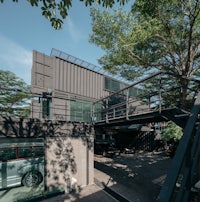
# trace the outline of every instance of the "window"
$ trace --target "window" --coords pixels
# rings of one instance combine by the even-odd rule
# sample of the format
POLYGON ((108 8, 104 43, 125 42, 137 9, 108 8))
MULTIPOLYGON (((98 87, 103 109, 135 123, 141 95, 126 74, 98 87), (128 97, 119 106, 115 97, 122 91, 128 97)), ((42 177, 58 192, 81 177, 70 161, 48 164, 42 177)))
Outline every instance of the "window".
POLYGON ((0 161, 4 161, 3 162, 11 160, 16 159, 16 148, 4 148, 0 149, 0 161))
POLYGON ((105 84, 104 82, 105 86, 104 84, 105 89, 113 92, 119 91, 123 85, 120 85, 122 84, 118 81, 112 79, 108 77, 103 77, 106 79, 104 80, 105 84))
POLYGON ((46 98, 43 98, 42 101, 42 118, 46 118, 49 119, 50 117, 50 99, 46 98))
POLYGON ((130 88, 129 89, 129 96, 133 97, 137 97, 137 95, 138 93, 136 88, 132 87, 130 88))
POLYGON ((19 148, 18 153, 18 158, 24 158, 35 157, 39 157, 44 156, 44 154, 43 147, 22 147, 24 148, 19 148))
MULTIPOLYGON (((92 118, 91 116, 92 108, 93 107, 91 102, 84 101, 78 100, 71 100, 70 103, 70 109, 71 117, 71 121, 89 122, 90 122, 92 118)), ((99 120, 100 118, 101 105, 100 104, 96 104, 94 107, 94 115, 96 120, 99 120)))
POLYGON ((102 112, 102 104, 98 103, 97 102, 94 106, 93 111, 94 109, 94 121, 96 121, 101 120, 102 112))
POLYGON ((75 100, 71 100, 70 105, 71 121, 89 122, 90 121, 91 111, 91 103, 78 100, 74 101, 75 100))

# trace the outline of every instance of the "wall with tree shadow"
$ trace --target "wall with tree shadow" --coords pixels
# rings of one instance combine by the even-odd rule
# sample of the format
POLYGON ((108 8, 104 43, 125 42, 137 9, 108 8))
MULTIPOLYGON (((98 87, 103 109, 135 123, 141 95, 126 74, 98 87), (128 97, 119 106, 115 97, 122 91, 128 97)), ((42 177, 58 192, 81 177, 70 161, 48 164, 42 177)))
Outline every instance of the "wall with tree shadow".
POLYGON ((93 152, 94 130, 93 125, 86 123, 72 122, 47 120, 31 119, 19 119, 8 117, 0 117, 0 138, 13 140, 17 138, 23 138, 27 139, 34 138, 42 138, 44 142, 44 154, 45 159, 44 168, 45 173, 44 180, 44 186, 48 189, 53 190, 51 189, 63 188, 67 191, 71 191, 73 189, 77 189, 87 185, 93 183, 93 152))

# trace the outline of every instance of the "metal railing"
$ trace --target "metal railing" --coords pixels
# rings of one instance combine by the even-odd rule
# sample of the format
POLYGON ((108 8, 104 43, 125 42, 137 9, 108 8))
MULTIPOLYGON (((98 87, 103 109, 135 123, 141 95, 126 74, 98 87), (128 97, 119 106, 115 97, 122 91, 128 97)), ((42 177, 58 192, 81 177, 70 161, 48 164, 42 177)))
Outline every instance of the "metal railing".
MULTIPOLYGON (((156 111, 160 112, 164 109, 171 108, 176 108, 180 107, 180 99, 181 87, 167 82, 166 75, 161 71, 158 72, 154 73, 149 76, 142 79, 126 87, 119 91, 111 93, 110 95, 99 100, 93 103, 93 107, 94 106, 99 103, 102 107, 102 109, 98 111, 93 111, 92 117, 98 117, 97 121, 104 121, 107 123, 112 120, 115 120, 123 118, 127 120, 131 117, 140 114, 148 113, 156 111), (131 94, 131 89, 136 88, 135 94, 131 94)), ((188 89, 188 97, 190 100, 186 101, 192 105, 196 92, 191 91, 193 90, 188 89)))
POLYGON ((194 186, 194 184, 200 180, 199 162, 200 154, 200 125, 199 121, 200 105, 200 91, 198 94, 192 110, 191 115, 188 120, 186 126, 184 130, 183 136, 180 141, 176 153, 174 157, 166 179, 164 184, 158 197, 158 202, 168 202, 172 201, 179 202, 183 202, 192 201, 191 196, 191 191, 194 186))

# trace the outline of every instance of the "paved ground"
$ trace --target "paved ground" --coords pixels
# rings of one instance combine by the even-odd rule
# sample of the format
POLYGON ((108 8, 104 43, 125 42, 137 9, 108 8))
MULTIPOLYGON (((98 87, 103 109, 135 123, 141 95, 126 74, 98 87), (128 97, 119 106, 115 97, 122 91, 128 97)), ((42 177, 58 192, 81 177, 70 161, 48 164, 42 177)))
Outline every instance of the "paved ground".
POLYGON ((93 184, 83 188, 80 192, 81 193, 77 193, 67 194, 61 195, 44 200, 41 202, 73 202, 77 201, 84 202, 114 202, 118 201, 116 200, 111 196, 104 191, 99 187, 97 185, 93 184))
POLYGON ((166 176, 166 173, 171 161, 172 160, 164 155, 160 154, 146 153, 141 154, 125 155, 112 159, 108 158, 95 156, 95 171, 94 169, 95 183, 98 185, 91 185, 84 188, 80 193, 60 196, 45 200, 42 202, 57 202, 55 201, 64 202, 78 201, 85 202, 105 202, 109 202, 116 201, 113 197, 107 194, 104 190, 104 186, 105 186, 122 196, 123 196, 124 200, 122 201, 139 202, 155 202, 160 190, 166 176))
MULTIPOLYGON (((128 155, 123 155, 117 158, 112 159, 108 158, 103 158, 95 157, 95 168, 104 173, 108 175, 109 177, 105 183, 113 189, 114 189, 126 197, 130 201, 152 202, 156 201, 156 199, 160 191, 161 187, 164 182, 166 176, 167 170, 170 164, 171 160, 170 158, 163 154, 143 153, 136 154, 128 155)), ((98 172, 95 172, 95 177, 97 177, 98 172)))
MULTIPOLYGON (((85 187, 78 193, 65 194, 43 200, 43 202, 71 202, 75 201, 86 202, 114 202, 118 201, 141 202, 155 202, 160 190, 166 176, 167 170, 170 164, 171 159, 162 154, 144 153, 137 153, 139 154, 122 155, 116 158, 107 158, 100 156, 94 156, 95 163, 94 161, 95 166, 94 173, 95 178, 94 180, 95 184, 85 187), (105 190, 109 191, 109 190, 113 191, 119 195, 116 197, 122 196, 123 200, 117 200, 107 193, 105 190)), ((18 188, 0 192, 0 202, 13 202, 13 198, 8 198, 8 196, 15 196, 22 193, 26 187, 20 187, 18 188), (15 191, 15 193, 11 192, 15 191)))

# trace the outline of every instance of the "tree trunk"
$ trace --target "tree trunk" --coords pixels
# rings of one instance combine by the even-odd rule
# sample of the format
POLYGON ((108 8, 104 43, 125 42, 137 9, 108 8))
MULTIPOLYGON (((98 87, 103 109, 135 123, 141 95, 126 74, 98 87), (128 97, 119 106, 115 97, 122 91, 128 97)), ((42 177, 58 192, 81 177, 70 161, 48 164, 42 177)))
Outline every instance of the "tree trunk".
POLYGON ((185 109, 189 108, 188 107, 188 103, 189 105, 187 98, 188 90, 189 80, 184 78, 181 78, 180 81, 181 86, 180 99, 180 108, 185 109))

